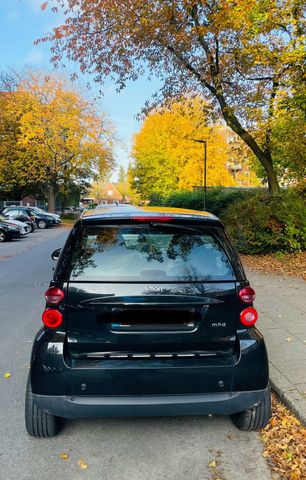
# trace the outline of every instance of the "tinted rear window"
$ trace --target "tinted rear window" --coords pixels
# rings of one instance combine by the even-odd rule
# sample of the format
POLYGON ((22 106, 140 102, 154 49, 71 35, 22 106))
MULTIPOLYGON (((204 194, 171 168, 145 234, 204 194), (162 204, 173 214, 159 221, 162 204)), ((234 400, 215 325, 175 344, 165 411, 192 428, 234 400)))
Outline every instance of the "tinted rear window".
POLYGON ((233 269, 228 258, 217 239, 213 234, 205 232, 199 233, 183 229, 142 226, 107 226, 101 227, 89 226, 82 229, 74 247, 73 252, 65 267, 66 273, 65 277, 76 281, 174 281, 231 280, 235 278, 233 269))

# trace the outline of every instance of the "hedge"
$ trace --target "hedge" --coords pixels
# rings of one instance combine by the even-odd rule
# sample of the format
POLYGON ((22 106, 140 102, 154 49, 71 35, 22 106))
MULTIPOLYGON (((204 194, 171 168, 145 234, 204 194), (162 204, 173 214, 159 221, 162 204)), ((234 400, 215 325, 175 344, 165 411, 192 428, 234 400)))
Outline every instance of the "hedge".
MULTIPOLYGON (((279 196, 270 196, 266 191, 253 190, 216 188, 207 190, 206 205, 206 210, 218 216, 222 220, 237 248, 241 253, 258 254, 276 252, 294 252, 306 250, 306 206, 303 194, 292 189, 282 191, 279 196)), ((151 205, 158 205, 199 210, 203 210, 203 191, 177 191, 163 198, 157 195, 151 199, 151 205)))

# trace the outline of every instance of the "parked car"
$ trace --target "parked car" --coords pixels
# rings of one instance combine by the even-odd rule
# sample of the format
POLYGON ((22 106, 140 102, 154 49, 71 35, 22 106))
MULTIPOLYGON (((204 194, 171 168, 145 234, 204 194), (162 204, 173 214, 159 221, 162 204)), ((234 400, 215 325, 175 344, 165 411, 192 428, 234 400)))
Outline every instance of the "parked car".
POLYGON ((0 211, 0 212, 3 216, 7 217, 8 220, 16 220, 25 223, 30 226, 32 232, 33 231, 34 231, 36 225, 35 220, 34 214, 29 210, 27 210, 23 207, 3 207, 0 211))
POLYGON ((250 286, 238 256, 230 242, 220 220, 212 214, 188 210, 111 206, 100 211, 87 211, 75 224, 63 248, 53 252, 52 257, 57 263, 53 278, 45 294, 46 306, 42 316, 44 326, 35 337, 26 392, 25 419, 28 434, 37 437, 51 437, 58 432, 62 419, 107 416, 150 416, 228 414, 239 429, 256 430, 264 427, 270 419, 271 405, 267 352, 263 338, 255 326, 258 315, 252 304, 256 294, 250 286))
POLYGON ((47 212, 37 207, 31 207, 35 214, 36 215, 47 215, 53 217, 55 220, 55 224, 57 225, 61 224, 61 218, 59 214, 47 212))
POLYGON ((26 223, 15 220, 13 220, 7 219, 9 218, 5 216, 0 214, 0 221, 9 225, 11 225, 19 227, 20 231, 20 234, 23 236, 31 232, 31 226, 26 223))
POLYGON ((44 213, 35 212, 33 207, 17 206, 19 207, 4 207, 1 212, 1 213, 6 215, 9 214, 11 218, 17 219, 22 221, 25 216, 29 216, 34 223, 36 227, 40 229, 44 229, 48 227, 56 225, 56 221, 55 221, 54 217, 48 214, 44 213))
POLYGON ((11 240, 15 238, 20 238, 21 233, 20 231, 20 227, 13 225, 9 224, 8 222, 4 222, 0 220, 0 242, 11 240))

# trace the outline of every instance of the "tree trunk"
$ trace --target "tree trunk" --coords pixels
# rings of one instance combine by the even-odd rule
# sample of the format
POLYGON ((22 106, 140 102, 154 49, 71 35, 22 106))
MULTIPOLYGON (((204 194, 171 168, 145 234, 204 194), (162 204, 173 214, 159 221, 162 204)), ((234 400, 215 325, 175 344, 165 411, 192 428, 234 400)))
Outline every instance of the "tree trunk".
POLYGON ((223 116, 228 126, 245 142, 255 155, 256 157, 264 168, 267 176, 269 190, 270 194, 275 195, 279 195, 280 189, 276 174, 273 165, 271 155, 269 152, 265 152, 258 144, 252 135, 248 131, 244 129, 242 125, 238 119, 228 106, 223 96, 224 95, 216 94, 216 96, 219 102, 223 116))
POLYGON ((48 212, 53 213, 55 212, 55 207, 56 193, 56 189, 54 184, 52 183, 49 184, 48 193, 48 212))
MULTIPOLYGON (((171 52, 184 67, 188 71, 216 98, 219 103, 223 117, 229 127, 245 142, 255 155, 265 170, 267 176, 269 191, 272 195, 279 195, 280 189, 274 168, 270 152, 265 152, 259 145, 253 136, 244 128, 227 102, 222 90, 222 86, 219 75, 219 65, 215 61, 210 51, 209 46, 200 34, 199 40, 206 54, 213 84, 208 83, 199 71, 190 63, 185 59, 183 55, 172 46, 164 43, 163 39, 159 39, 160 43, 170 52, 171 52)), ((192 14, 197 27, 199 26, 199 21, 197 17, 197 10, 193 9, 192 14)))
POLYGON ((275 172, 273 168, 272 162, 269 162, 264 165, 265 170, 267 174, 268 185, 269 191, 271 195, 277 195, 280 193, 280 189, 277 177, 275 172))

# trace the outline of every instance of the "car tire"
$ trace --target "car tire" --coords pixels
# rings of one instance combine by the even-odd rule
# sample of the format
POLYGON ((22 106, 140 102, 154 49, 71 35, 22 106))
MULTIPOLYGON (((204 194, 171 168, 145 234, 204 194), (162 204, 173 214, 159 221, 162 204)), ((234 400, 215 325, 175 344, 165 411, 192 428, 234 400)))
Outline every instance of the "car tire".
POLYGON ((55 436, 59 431, 61 427, 61 418, 57 417, 42 410, 37 407, 34 401, 29 378, 28 380, 26 389, 25 406, 25 424, 27 432, 30 436, 37 437, 47 438, 55 436))
POLYGON ((37 225, 39 229, 43 229, 47 228, 47 223, 43 220, 39 220, 37 223, 37 225))
POLYGON ((245 411, 241 412, 231 415, 231 418, 235 426, 239 429, 245 431, 256 431, 261 429, 265 427, 268 423, 271 417, 271 390, 269 385, 266 391, 264 399, 258 404, 245 411))
POLYGON ((0 230, 0 242, 4 242, 6 239, 6 235, 4 231, 0 230))

